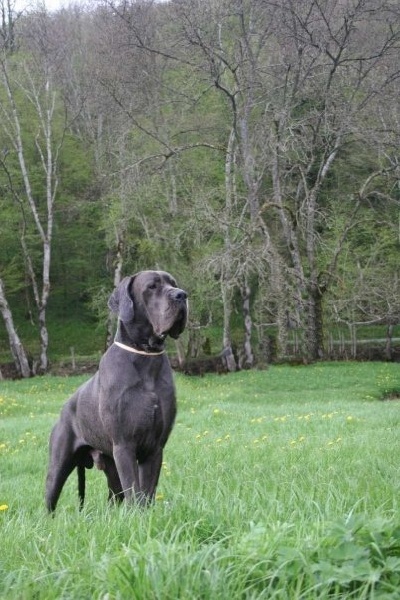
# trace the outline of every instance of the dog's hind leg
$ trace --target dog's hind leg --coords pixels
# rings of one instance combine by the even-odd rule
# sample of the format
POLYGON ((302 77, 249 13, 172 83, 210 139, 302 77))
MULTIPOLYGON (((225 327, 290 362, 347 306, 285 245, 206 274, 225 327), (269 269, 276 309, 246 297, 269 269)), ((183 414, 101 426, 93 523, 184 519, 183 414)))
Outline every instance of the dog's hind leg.
POLYGON ((82 464, 78 464, 77 468, 78 476, 78 487, 79 505, 79 509, 82 510, 84 505, 85 493, 85 468, 82 464))
POLYGON ((53 512, 55 509, 60 495, 65 482, 75 466, 73 459, 64 462, 60 465, 57 465, 57 470, 55 471, 49 470, 46 481, 46 506, 49 512, 53 512))
POLYGON ((45 497, 47 509, 52 513, 55 509, 61 492, 66 480, 71 473, 73 469, 77 466, 72 447, 72 437, 66 433, 64 428, 58 422, 53 430, 50 439, 50 459, 46 482, 46 497, 45 497))

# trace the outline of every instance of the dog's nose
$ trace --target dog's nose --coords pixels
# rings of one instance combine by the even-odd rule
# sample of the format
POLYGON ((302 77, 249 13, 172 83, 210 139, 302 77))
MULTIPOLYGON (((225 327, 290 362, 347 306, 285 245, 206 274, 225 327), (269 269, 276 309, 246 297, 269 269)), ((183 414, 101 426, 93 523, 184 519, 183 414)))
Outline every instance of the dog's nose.
POLYGON ((176 288, 176 289, 173 290, 173 296, 174 300, 182 302, 186 300, 188 295, 184 290, 176 288))

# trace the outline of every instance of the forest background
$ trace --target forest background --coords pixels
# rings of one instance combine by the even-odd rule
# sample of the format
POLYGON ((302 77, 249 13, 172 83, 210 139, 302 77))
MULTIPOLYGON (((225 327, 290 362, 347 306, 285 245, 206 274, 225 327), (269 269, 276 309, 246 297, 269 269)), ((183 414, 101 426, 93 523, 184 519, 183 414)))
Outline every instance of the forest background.
POLYGON ((148 267, 171 271, 190 295, 190 320, 187 335, 176 349, 180 361, 219 352, 228 371, 293 356, 306 362, 333 355, 349 338, 354 356, 358 329, 385 339, 386 358, 393 358, 393 337, 400 322, 399 263, 400 207, 400 8, 397 0, 246 0, 96 1, 49 12, 41 5, 19 12, 13 0, 0 0, 0 242, 1 362, 13 361, 19 376, 47 372, 52 360, 102 351, 113 335, 106 307, 108 295, 123 276, 148 267))

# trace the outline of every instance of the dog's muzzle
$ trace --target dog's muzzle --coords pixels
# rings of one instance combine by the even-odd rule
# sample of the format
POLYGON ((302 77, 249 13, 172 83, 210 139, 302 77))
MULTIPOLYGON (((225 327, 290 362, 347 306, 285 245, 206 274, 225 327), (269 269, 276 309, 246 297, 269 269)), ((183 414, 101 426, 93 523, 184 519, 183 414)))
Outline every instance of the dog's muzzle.
POLYGON ((169 293, 170 296, 172 300, 178 303, 182 303, 182 304, 186 303, 186 302, 188 295, 184 290, 177 288, 173 288, 169 293))

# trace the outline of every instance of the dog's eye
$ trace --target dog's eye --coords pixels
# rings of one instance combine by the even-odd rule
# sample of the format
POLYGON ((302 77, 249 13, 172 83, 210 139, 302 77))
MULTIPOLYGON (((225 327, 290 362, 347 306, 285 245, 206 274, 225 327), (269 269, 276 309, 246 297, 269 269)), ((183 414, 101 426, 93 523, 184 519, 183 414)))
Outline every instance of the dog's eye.
POLYGON ((149 290, 153 290, 157 288, 157 283, 154 282, 150 284, 149 283, 148 288, 149 290))

